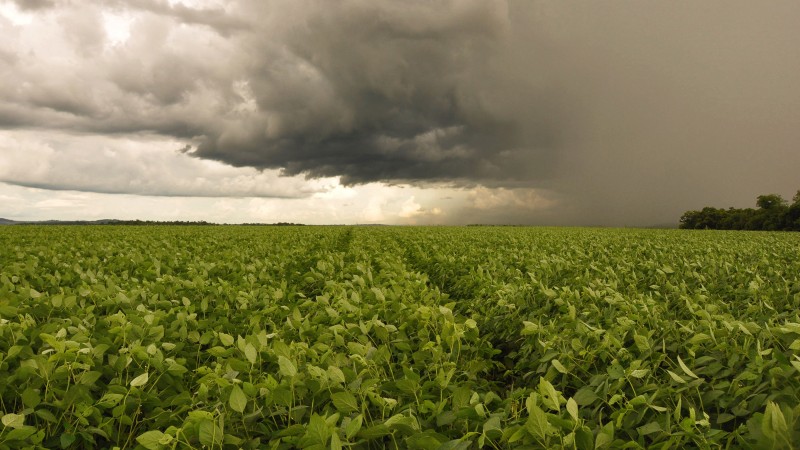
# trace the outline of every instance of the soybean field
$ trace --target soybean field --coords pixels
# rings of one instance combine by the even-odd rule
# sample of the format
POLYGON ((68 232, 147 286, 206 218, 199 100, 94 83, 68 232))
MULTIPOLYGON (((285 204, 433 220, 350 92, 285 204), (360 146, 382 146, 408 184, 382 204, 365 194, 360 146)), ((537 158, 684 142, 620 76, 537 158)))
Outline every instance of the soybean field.
POLYGON ((0 448, 243 449, 383 449, 565 448, 572 449, 645 448, 720 448, 787 449, 800 447, 800 233, 568 228, 486 227, 0 226, 0 448))

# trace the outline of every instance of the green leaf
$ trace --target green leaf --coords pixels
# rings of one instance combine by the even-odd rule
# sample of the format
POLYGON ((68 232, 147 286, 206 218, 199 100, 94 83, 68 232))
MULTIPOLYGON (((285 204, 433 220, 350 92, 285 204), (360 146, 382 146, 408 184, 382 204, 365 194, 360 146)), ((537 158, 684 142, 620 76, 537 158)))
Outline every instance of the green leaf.
POLYGON ((359 410, 357 399, 349 392, 345 391, 343 392, 338 392, 331 395, 331 399, 333 403, 335 408, 342 413, 346 414, 359 410))
POLYGON ((207 350, 207 353, 211 355, 216 357, 225 358, 229 356, 233 353, 233 349, 220 346, 215 346, 207 350))
POLYGON ((232 409, 240 413, 243 413, 246 407, 248 401, 246 396, 242 390, 238 385, 234 385, 231 391, 229 399, 229 404, 232 409))
POLYGON ((518 427, 511 435, 508 439, 507 438, 508 443, 514 443, 526 437, 530 433, 526 427, 518 427))
POLYGON ((407 435, 413 434, 419 431, 419 424, 415 417, 401 414, 396 414, 383 422, 392 431, 398 430, 407 435))
POLYGON ((699 379, 699 377, 690 370, 685 364, 680 357, 679 355, 677 358, 679 365, 684 372, 689 376, 695 379, 699 379))
POLYGON ((526 429, 534 436, 543 441, 548 435, 554 433, 555 429, 550 424, 544 411, 536 405, 531 405, 530 415, 525 424, 526 429))
POLYGON ((9 359, 13 358, 19 354, 25 347, 18 345, 14 345, 9 348, 7 353, 6 358, 9 359))
POLYGON ((228 347, 233 345, 234 341, 234 337, 231 335, 221 332, 219 332, 218 335, 219 339, 223 346, 228 347))
POLYGON ((129 384, 133 387, 139 387, 144 385, 148 382, 149 378, 149 376, 148 372, 145 372, 140 375, 134 378, 129 384))
POLYGON ((334 433, 331 436, 330 450, 342 450, 343 446, 338 434, 334 433))
POLYGON ((15 307, 8 305, 4 305, 0 304, 0 317, 13 318, 17 316, 19 310, 15 307))
POLYGON ((97 405, 104 408, 110 408, 115 406, 124 398, 124 394, 107 393, 98 401, 97 405))
POLYGON ((238 449, 243 448, 241 444, 243 443, 243 439, 228 433, 225 433, 223 437, 223 448, 234 447, 238 449))
POLYGON ((492 415, 483 425, 483 433, 488 434, 492 433, 493 435, 497 433, 502 434, 502 425, 500 416, 496 415, 492 415))
POLYGON ((520 334, 524 336, 526 335, 530 335, 536 333, 539 329, 539 328, 538 324, 528 321, 523 321, 523 328, 520 334))
POLYGON ((293 377, 297 375, 297 369, 294 363, 287 358, 283 356, 278 356, 279 372, 284 376, 289 377, 293 377))
POLYGON ((38 392, 31 388, 27 388, 22 392, 21 397, 23 403, 26 407, 31 408, 35 408, 41 402, 41 398, 38 392))
POLYGON ((316 414, 312 414, 306 429, 306 433, 299 445, 304 448, 315 444, 324 446, 330 437, 331 431, 329 427, 323 418, 316 414), (303 445, 304 442, 308 444, 303 445))
POLYGON ((90 386, 95 384, 98 379, 102 376, 102 372, 96 371, 90 371, 84 373, 80 378, 79 383, 83 385, 88 385, 90 386))
POLYGON ((572 418, 573 420, 577 422, 579 418, 579 411, 578 406, 576 402, 573 398, 569 398, 567 402, 566 407, 567 411, 572 418))
POLYGON ((551 362, 555 369, 559 371, 559 372, 563 374, 567 374, 569 372, 568 371, 558 359, 553 359, 551 362))
POLYGON ((360 430, 362 426, 363 420, 363 415, 359 414, 349 422, 345 428, 345 434, 348 439, 352 439, 360 430))
POLYGON ((778 438, 787 436, 789 428, 784 415, 779 406, 775 403, 771 401, 768 401, 766 407, 761 426, 762 432, 774 440, 779 440, 778 438))
POLYGON ((14 428, 19 428, 24 426, 24 420, 25 416, 20 414, 9 413, 2 416, 0 420, 5 427, 14 428))
POLYGON ((247 343, 244 348, 244 354, 246 358, 251 364, 255 364, 257 361, 258 354, 256 349, 252 344, 248 343, 247 343))
POLYGON ((595 449, 602 449, 608 447, 614 440, 614 422, 609 422, 601 428, 595 439, 595 449))
POLYGON ((467 450, 471 448, 473 441, 464 439, 455 439, 446 442, 439 446, 437 450, 467 450))
POLYGON ((327 370, 328 378, 332 381, 334 381, 342 384, 346 382, 346 378, 342 370, 337 367, 333 366, 329 366, 327 370))
POLYGON ((278 405, 289 407, 292 403, 292 394, 291 390, 287 387, 283 386, 279 386, 272 390, 272 394, 274 402, 278 405))
POLYGON ((591 404, 598 399, 598 397, 590 386, 585 386, 579 390, 575 393, 574 398, 576 402, 579 406, 587 406, 591 404))
POLYGON ((214 421, 206 419, 201 422, 198 429, 198 436, 201 444, 209 446, 218 446, 221 444, 223 437, 222 431, 214 421))
POLYGON ((644 352, 650 349, 650 344, 649 339, 645 336, 644 336, 636 334, 634 336, 634 342, 636 346, 639 351, 644 352))
POLYGON ((575 443, 578 450, 593 450, 595 445, 594 441, 594 437, 591 430, 587 426, 583 426, 575 431, 575 443))
POLYGON ((387 426, 383 424, 379 424, 362 430, 358 433, 358 437, 366 440, 370 440, 375 439, 391 434, 391 430, 387 426))
POLYGON ((543 402, 551 409, 560 412, 560 397, 558 393, 550 382, 544 378, 540 376, 539 391, 543 398, 543 402))
POLYGON ((39 409, 34 412, 36 416, 50 423, 54 423, 58 422, 58 420, 53 413, 46 409, 39 409))
POLYGON ((678 397, 678 402, 673 412, 673 419, 677 422, 679 422, 681 418, 682 399, 682 395, 678 397))
POLYGON ((27 439, 38 431, 34 426, 24 426, 19 428, 13 429, 0 439, 11 441, 22 441, 27 439))
POLYGON ((149 450, 158 450, 160 447, 160 442, 164 435, 161 431, 153 430, 144 433, 137 437, 136 440, 142 446, 149 450))
POLYGON ((405 448, 420 450, 439 450, 444 442, 447 440, 447 437, 441 434, 429 430, 424 432, 416 433, 405 438, 405 448))
POLYGON ((75 434, 71 433, 62 433, 60 437, 60 444, 62 449, 65 449, 69 447, 75 442, 76 438, 75 434))
POLYGON ((651 422, 643 426, 637 428, 638 433, 643 436, 663 431, 662 430, 662 426, 657 422, 651 422))
POLYGON ((675 373, 669 370, 667 370, 668 373, 673 380, 679 383, 685 384, 687 382, 684 379, 675 373))

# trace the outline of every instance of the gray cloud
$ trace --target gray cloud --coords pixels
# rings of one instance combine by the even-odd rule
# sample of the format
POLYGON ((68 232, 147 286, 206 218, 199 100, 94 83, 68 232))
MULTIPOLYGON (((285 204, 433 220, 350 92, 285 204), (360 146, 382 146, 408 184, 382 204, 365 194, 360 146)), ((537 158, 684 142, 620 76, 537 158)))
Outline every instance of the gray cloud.
POLYGON ((507 105, 497 103, 511 97, 510 90, 530 92, 529 82, 505 79, 509 43, 514 37, 505 1, 471 0, 399 3, 349 0, 334 8, 322 0, 256 2, 240 1, 232 11, 193 9, 150 0, 110 3, 115 7, 147 11, 133 22, 130 41, 123 47, 108 49, 97 35, 99 11, 79 11, 66 6, 58 21, 78 57, 92 56, 97 65, 69 68, 57 78, 40 71, 18 73, 22 86, 6 93, 0 119, 5 126, 40 125, 96 133, 152 132, 189 139, 196 147, 193 155, 239 166, 283 169, 287 175, 341 176, 344 183, 458 180, 462 183, 512 183, 548 174, 555 134, 545 113, 521 123, 507 105), (211 25, 212 34, 195 29, 189 32, 174 28, 177 23, 211 25))
POLYGON ((259 114, 250 121, 203 136, 195 155, 239 165, 284 168, 288 174, 306 173, 312 176, 342 176, 342 182, 459 180, 463 181, 510 182, 547 175, 554 134, 542 118, 527 116, 524 126, 507 106, 496 103, 506 90, 531 91, 526 80, 504 80, 508 43, 514 38, 505 1, 460 1, 408 2, 401 5, 395 2, 347 1, 332 9, 327 1, 275 2, 258 8, 267 19, 270 40, 259 34, 246 36, 245 45, 256 57, 245 66, 245 75, 259 114), (523 128, 540 130, 523 134, 523 128))
POLYGON ((17 0, 18 7, 50 26, 48 32, 33 40, 25 28, 0 19, 4 39, 0 44, 0 127, 56 129, 74 133, 135 135, 146 132, 179 139, 193 149, 185 154, 238 166, 282 170, 288 175, 339 176, 344 184, 382 182, 547 189, 559 198, 545 219, 537 208, 467 208, 463 214, 525 222, 608 224, 645 224, 675 221, 683 210, 710 205, 749 206, 757 194, 771 192, 790 194, 798 188, 800 103, 799 4, 790 0, 765 3, 684 0, 662 4, 634 2, 594 3, 512 0, 342 0, 333 5, 327 0, 239 0, 201 8, 159 0, 108 1, 77 6, 71 2, 17 0), (131 15, 130 39, 114 47, 103 30, 105 13, 131 15))
POLYGON ((305 198, 326 190, 333 180, 310 181, 300 177, 282 177, 275 171, 259 171, 252 168, 236 168, 216 162, 187 156, 175 141, 152 136, 141 135, 132 137, 101 137, 83 134, 77 135, 48 131, 18 131, 0 133, 0 181, 11 185, 50 190, 66 190, 95 193, 175 197, 215 197, 238 198, 251 197, 292 199, 305 198))
POLYGON ((14 0, 13 2, 22 10, 38 10, 51 7, 55 5, 56 1, 54 0, 14 0))
POLYGON ((107 0, 107 4, 122 9, 127 9, 131 8, 150 12, 157 15, 170 17, 183 24, 200 25, 208 26, 223 35, 228 36, 238 31, 250 29, 249 21, 239 17, 235 17, 228 13, 225 8, 220 7, 212 8, 195 8, 189 7, 182 3, 171 4, 163 0, 107 0))

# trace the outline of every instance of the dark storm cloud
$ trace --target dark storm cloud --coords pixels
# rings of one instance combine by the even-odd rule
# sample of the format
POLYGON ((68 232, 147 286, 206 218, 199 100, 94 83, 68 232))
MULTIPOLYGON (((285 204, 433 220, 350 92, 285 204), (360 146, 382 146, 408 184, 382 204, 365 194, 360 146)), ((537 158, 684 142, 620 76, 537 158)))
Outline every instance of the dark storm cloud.
POLYGON ((506 181, 543 177, 548 172, 555 135, 544 112, 521 123, 508 106, 496 103, 506 89, 527 94, 533 89, 526 83, 503 79, 507 70, 509 42, 515 38, 505 1, 433 1, 429 2, 347 1, 333 8, 325 1, 273 2, 258 9, 268 18, 266 35, 249 35, 246 44, 256 56, 246 67, 247 80, 260 115, 252 122, 205 135, 195 154, 233 164, 268 168, 283 167, 288 174, 306 173, 311 176, 342 176, 342 182, 459 180, 506 181))

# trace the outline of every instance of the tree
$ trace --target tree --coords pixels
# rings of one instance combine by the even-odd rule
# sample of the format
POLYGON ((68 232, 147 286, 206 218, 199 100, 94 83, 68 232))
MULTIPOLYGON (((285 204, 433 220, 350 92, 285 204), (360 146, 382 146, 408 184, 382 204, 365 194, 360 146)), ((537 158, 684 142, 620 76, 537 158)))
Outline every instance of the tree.
POLYGON ((785 219, 787 208, 787 203, 779 194, 770 194, 766 195, 761 195, 757 197, 757 205, 760 209, 756 212, 758 223, 757 229, 772 231, 781 230, 785 228, 785 219))
POLYGON ((786 202, 780 195, 776 194, 769 194, 767 195, 761 195, 757 197, 757 206, 762 209, 772 209, 781 206, 785 206, 786 202))
POLYGON ((785 215, 785 229, 789 230, 800 231, 800 189, 794 196, 792 205, 788 209, 785 215))
POLYGON ((706 207, 699 211, 687 211, 680 217, 680 228, 689 229, 767 230, 772 231, 784 230, 788 231, 793 230, 800 231, 800 190, 793 196, 791 205, 778 194, 758 195, 756 204, 758 209, 749 208, 743 209, 729 208, 728 210, 706 207))
POLYGON ((699 211, 694 210, 692 211, 688 211, 683 214, 680 219, 679 228, 686 229, 696 229, 699 221, 700 215, 699 211))

